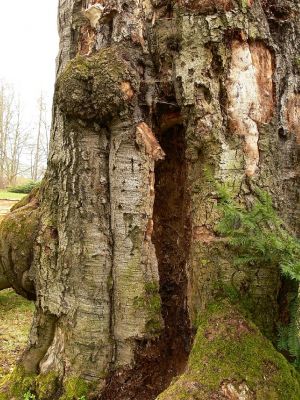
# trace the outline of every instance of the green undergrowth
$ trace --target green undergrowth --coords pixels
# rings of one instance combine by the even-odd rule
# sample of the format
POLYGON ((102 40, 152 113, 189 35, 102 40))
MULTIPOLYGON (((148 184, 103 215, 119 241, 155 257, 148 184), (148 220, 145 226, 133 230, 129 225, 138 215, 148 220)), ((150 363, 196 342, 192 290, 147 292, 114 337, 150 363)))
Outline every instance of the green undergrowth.
POLYGON ((29 391, 28 391, 24 394, 23 399, 24 400, 36 400, 36 396, 29 391))
MULTIPOLYGON (((299 283, 300 279, 300 242, 287 228, 282 220, 278 215, 273 206, 271 196, 260 190, 256 190, 256 197, 251 204, 247 206, 233 199, 226 187, 218 186, 219 200, 219 209, 221 218, 216 228, 216 230, 224 239, 234 255, 233 260, 234 265, 238 268, 243 267, 254 268, 274 267, 274 270, 279 269, 284 276, 289 279, 299 283)), ((279 340, 279 348, 287 352, 294 358, 296 366, 300 367, 300 348, 299 333, 298 308, 293 301, 290 311, 290 325, 279 328, 280 337, 279 340)), ((251 305, 248 299, 243 299, 234 288, 226 287, 228 298, 233 299, 238 298, 242 306, 244 302, 245 309, 250 309, 251 305)))
POLYGON ((6 190, 11 193, 29 194, 33 189, 40 187, 41 182, 39 181, 29 181, 27 183, 11 187, 10 187, 6 190))
POLYGON ((85 399, 87 395, 90 390, 90 388, 85 380, 82 379, 77 377, 72 377, 67 380, 64 385, 64 395, 59 399, 62 400, 85 400, 85 399))
POLYGON ((55 399, 60 400, 86 400, 88 394, 93 388, 82 378, 73 376, 66 379, 62 385, 59 380, 58 375, 54 372, 39 375, 33 374, 28 374, 19 366, 18 366, 0 382, 0 400, 51 400, 55 399))
POLYGON ((272 203, 272 198, 266 192, 258 191, 256 200, 248 207, 246 207, 231 198, 227 191, 223 190, 221 194, 219 206, 222 216, 217 228, 217 232, 227 239, 230 246, 235 252, 236 255, 233 261, 236 266, 245 265, 264 265, 268 264, 279 266, 284 275, 299 282, 300 280, 300 243, 298 239, 286 229, 285 225, 274 209, 272 203))
POLYGON ((13 290, 8 289, 0 292, 0 380, 5 375, 11 371, 17 359, 21 354, 26 345, 34 309, 34 304, 31 302, 16 294, 13 290))
POLYGON ((0 381, 0 400, 10 400, 13 398, 17 400, 24 400, 26 397, 30 399, 29 395, 32 394, 33 396, 32 389, 35 384, 36 374, 26 374, 22 367, 18 366, 9 374, 0 381))
POLYGON ((6 190, 0 190, 0 200, 20 200, 26 195, 22 193, 13 193, 6 190))
MULTIPOLYGON (((275 349, 270 341, 260 333, 259 329, 234 307, 229 303, 225 301, 210 305, 199 321, 197 332, 189 359, 186 372, 163 393, 157 398, 161 400, 181 400, 194 399, 209 400, 215 398, 222 398, 228 388, 234 388, 236 394, 242 395, 243 390, 249 394, 249 398, 254 398, 258 400, 296 400, 300 398, 300 392, 299 375, 295 368, 275 349)), ((245 398, 243 397, 231 397, 235 398, 245 398)))

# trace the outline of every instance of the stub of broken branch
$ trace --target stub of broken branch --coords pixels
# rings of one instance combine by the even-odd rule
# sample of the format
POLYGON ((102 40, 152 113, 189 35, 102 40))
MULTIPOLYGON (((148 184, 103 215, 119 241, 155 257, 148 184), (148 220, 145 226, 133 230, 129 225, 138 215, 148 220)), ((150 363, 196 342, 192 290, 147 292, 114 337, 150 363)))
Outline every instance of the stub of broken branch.
POLYGON ((136 140, 137 144, 142 145, 146 146, 145 147, 146 154, 148 154, 154 161, 163 160, 165 156, 165 154, 160 145, 153 132, 149 126, 144 122, 142 122, 137 125, 136 134, 136 140))
POLYGON ((97 25, 99 21, 102 16, 104 10, 104 6, 102 4, 98 3, 97 4, 91 5, 83 12, 85 17, 90 21, 90 24, 92 28, 96 28, 97 25))

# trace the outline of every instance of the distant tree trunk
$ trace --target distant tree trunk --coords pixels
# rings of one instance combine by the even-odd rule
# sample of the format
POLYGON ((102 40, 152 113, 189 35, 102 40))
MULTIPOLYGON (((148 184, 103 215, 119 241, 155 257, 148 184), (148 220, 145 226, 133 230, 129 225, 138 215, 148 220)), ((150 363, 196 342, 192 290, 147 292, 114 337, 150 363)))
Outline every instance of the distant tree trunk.
POLYGON ((21 111, 20 102, 18 102, 14 115, 15 119, 15 126, 13 127, 13 131, 10 138, 10 158, 6 157, 6 169, 7 181, 6 179, 7 186, 15 186, 17 177, 20 171, 20 159, 22 151, 27 138, 22 130, 21 123, 21 111))
POLYGON ((43 120, 45 111, 45 107, 44 102, 43 96, 42 92, 38 100, 38 106, 39 110, 38 117, 38 121, 37 134, 36 141, 34 149, 34 159, 32 167, 32 178, 35 182, 36 181, 40 178, 41 157, 42 137, 42 132, 43 120))
POLYGON ((8 158, 8 150, 9 136, 11 132, 12 123, 13 119, 13 107, 14 93, 2 83, 1 87, 0 100, 0 188, 3 188, 7 186, 7 178, 8 172, 7 168, 8 158))
POLYGON ((4 106, 5 108, 4 99, 4 89, 2 84, 1 88, 0 97, 0 158, 1 156, 0 161, 0 188, 2 188, 5 186, 4 183, 4 169, 2 160, 3 156, 3 145, 4 125, 4 106))
MULTIPOLYGON (((36 311, 28 347, 20 362, 19 374, 37 374, 31 383, 39 399, 73 399, 89 393, 90 398, 136 400, 161 399, 300 399, 300 388, 294 369, 272 346, 269 340, 276 342, 278 324, 286 311, 289 284, 280 275, 279 269, 269 265, 235 268, 232 254, 214 230, 219 217, 216 183, 226 184, 234 197, 245 203, 254 199, 256 186, 270 193, 279 212, 291 230, 299 234, 299 168, 300 118, 299 70, 300 40, 300 6, 297 0, 216 0, 165 2, 59 0, 60 47, 48 168, 39 195, 14 211, 1 225, 2 269, 17 292, 36 300, 36 311), (258 329, 239 312, 219 301, 221 288, 228 288, 252 304, 250 319, 256 323, 258 329), (18 236, 10 235, 10 224, 20 220, 18 236), (208 316, 209 304, 220 303, 215 314, 208 316), (25 242, 27 264, 19 255, 25 242), (243 351, 256 355, 253 359, 243 359, 243 351), (174 377, 183 373, 168 389, 174 377), (30 226, 26 235, 20 228, 30 226)), ((7 383, 3 390, 9 393, 16 385, 7 383)))
POLYGON ((0 187, 3 188, 15 185, 17 176, 20 172, 20 158, 26 144, 28 137, 22 126, 21 106, 20 101, 16 101, 14 89, 8 85, 2 84, 0 95, 0 187))

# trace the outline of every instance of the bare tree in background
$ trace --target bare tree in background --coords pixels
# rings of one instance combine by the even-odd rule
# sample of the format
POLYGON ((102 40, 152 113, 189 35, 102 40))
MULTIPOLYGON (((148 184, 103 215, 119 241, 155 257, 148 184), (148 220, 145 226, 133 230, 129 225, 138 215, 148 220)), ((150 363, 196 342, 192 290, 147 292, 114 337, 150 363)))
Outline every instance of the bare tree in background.
POLYGON ((25 130, 22 121, 21 111, 22 112, 20 100, 16 99, 16 95, 13 87, 7 84, 2 83, 0 91, 0 187, 3 188, 7 186, 14 185, 17 177, 20 172, 20 159, 28 140, 28 131, 25 130))
POLYGON ((13 87, 6 83, 1 83, 0 86, 0 188, 16 185, 17 176, 23 176, 31 179, 35 181, 39 180, 43 175, 45 168, 48 153, 50 125, 48 115, 46 97, 42 92, 37 102, 37 125, 36 129, 30 127, 25 125, 23 119, 23 112, 21 103, 17 96, 13 87))
POLYGON ((47 159, 49 142, 49 134, 48 136, 49 128, 49 124, 47 118, 47 109, 45 97, 42 91, 37 103, 38 105, 38 113, 37 134, 36 138, 31 150, 31 178, 35 181, 41 179, 45 169, 45 164, 47 159))
POLYGON ((27 131, 22 127, 21 112, 21 105, 19 99, 14 109, 13 114, 13 122, 11 127, 11 131, 8 136, 7 140, 6 153, 9 153, 5 158, 5 166, 6 182, 7 186, 12 186, 16 184, 17 176, 21 173, 26 171, 21 170, 21 156, 28 143, 28 139, 29 135, 27 131))
POLYGON ((7 153, 7 149, 8 137, 10 133, 13 117, 13 108, 14 94, 12 90, 6 85, 2 83, 0 91, 0 188, 5 187, 6 183, 6 175, 7 153))

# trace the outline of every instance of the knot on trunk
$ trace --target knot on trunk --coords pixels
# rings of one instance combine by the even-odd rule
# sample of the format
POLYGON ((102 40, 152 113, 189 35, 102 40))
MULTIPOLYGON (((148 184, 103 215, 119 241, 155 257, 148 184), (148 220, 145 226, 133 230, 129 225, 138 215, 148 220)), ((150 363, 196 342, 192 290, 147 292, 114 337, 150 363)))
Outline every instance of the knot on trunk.
POLYGON ((70 117, 88 120, 93 119, 105 121, 114 117, 131 104, 138 89, 139 84, 137 74, 128 61, 126 61, 120 51, 116 47, 102 50, 93 56, 89 58, 78 56, 68 64, 58 79, 56 91, 56 102, 64 113, 70 117))

